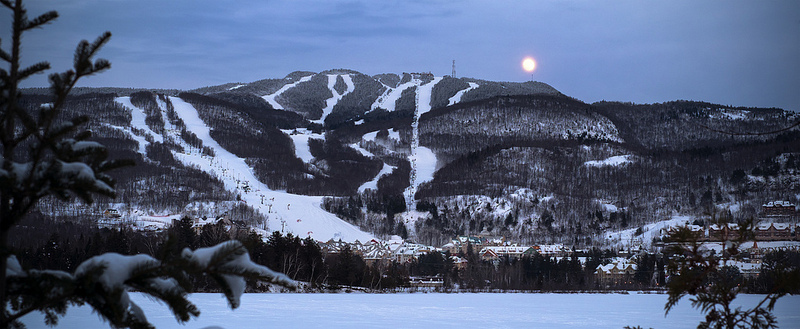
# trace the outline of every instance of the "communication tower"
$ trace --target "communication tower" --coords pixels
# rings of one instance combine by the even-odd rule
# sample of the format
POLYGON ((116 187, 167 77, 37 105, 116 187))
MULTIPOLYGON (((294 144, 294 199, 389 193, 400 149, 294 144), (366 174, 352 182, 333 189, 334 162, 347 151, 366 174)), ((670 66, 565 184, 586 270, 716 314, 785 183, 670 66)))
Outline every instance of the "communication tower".
POLYGON ((454 78, 456 78, 456 69, 455 60, 453 60, 452 63, 452 71, 451 76, 454 78))

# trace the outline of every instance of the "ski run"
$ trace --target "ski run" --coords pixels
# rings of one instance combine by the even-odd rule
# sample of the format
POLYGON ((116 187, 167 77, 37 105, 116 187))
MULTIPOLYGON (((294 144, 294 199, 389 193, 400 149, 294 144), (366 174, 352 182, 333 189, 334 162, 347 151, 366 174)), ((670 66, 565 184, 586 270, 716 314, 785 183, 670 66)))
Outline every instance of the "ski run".
MULTIPOLYGON (((322 196, 306 196, 271 190, 256 178, 251 168, 240 158, 221 147, 210 135, 210 129, 200 118, 195 108, 178 97, 169 97, 177 115, 185 122, 187 129, 197 135, 204 145, 214 151, 215 157, 203 155, 201 150, 192 147, 182 140, 179 129, 165 129, 166 137, 180 145, 185 151, 172 151, 175 158, 185 164, 199 169, 222 181, 226 189, 241 196, 242 201, 267 217, 269 230, 277 230, 286 233, 290 232, 301 237, 310 237, 322 241, 333 239, 349 242, 373 240, 371 235, 321 209, 322 196)), ((117 98, 117 102, 130 109, 134 117, 144 117, 143 110, 131 105, 128 97, 117 98)), ((131 123, 135 129, 140 129, 147 134, 154 134, 141 119, 131 123)), ((159 101, 162 114, 166 117, 166 105, 159 101)))
MULTIPOLYGON (((178 97, 168 97, 178 116, 185 122, 187 130, 195 133, 205 146, 213 150, 215 156, 204 155, 200 150, 189 145, 180 137, 180 130, 167 120, 163 135, 156 133, 145 122, 146 115, 143 110, 133 105, 128 97, 119 97, 115 101, 131 111, 131 128, 111 127, 124 131, 140 144, 138 150, 147 161, 146 148, 149 139, 155 142, 170 141, 182 147, 184 151, 172 151, 175 158, 185 164, 199 169, 222 181, 227 190, 240 196, 242 201, 267 217, 268 230, 276 230, 322 241, 331 239, 347 241, 368 241, 374 237, 321 208, 322 197, 298 195, 271 189, 257 179, 252 169, 244 160, 226 150, 211 137, 209 127, 199 116, 195 108, 178 97)), ((397 101, 406 89, 415 88, 415 111, 412 123, 411 146, 408 158, 411 165, 410 185, 404 193, 409 209, 414 209, 414 195, 421 184, 432 180, 436 170, 437 158, 432 150, 419 145, 419 117, 431 109, 432 88, 444 78, 435 76, 429 83, 414 77, 409 81, 394 88, 389 87, 372 105, 372 109, 383 108, 390 112, 395 110, 397 101)), ((333 95, 327 100, 321 118, 313 122, 322 123, 341 99, 356 89, 350 74, 341 75, 329 74, 327 78, 327 87, 333 95), (347 88, 341 94, 334 87, 340 76, 347 88)), ((293 140, 296 156, 306 163, 310 163, 314 158, 309 149, 308 142, 311 138, 324 140, 325 135, 310 132, 306 129, 282 130, 293 140)), ((275 92, 261 97, 276 109, 284 109, 276 100, 279 95, 301 83, 309 81, 314 76, 308 75, 285 85, 275 92)), ((373 179, 362 184, 358 190, 377 189, 377 182, 382 176, 390 174, 396 167, 385 164, 373 179)), ((464 94, 478 87, 478 84, 470 82, 469 87, 459 91, 449 99, 449 106, 460 102, 464 94)), ((356 144, 349 145, 367 157, 376 157, 356 144)), ((167 105, 163 99, 156 99, 165 118, 167 105)), ((374 139, 377 131, 362 136, 367 140, 374 139)), ((399 132, 393 131, 390 137, 400 140, 399 132)))

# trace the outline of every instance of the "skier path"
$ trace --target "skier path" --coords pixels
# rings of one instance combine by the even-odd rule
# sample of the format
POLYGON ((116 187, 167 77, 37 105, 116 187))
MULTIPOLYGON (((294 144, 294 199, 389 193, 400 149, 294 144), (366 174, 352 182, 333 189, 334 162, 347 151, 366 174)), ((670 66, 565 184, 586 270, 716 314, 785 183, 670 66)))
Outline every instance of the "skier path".
POLYGON ((322 117, 318 120, 312 121, 314 122, 322 124, 327 116, 331 113, 336 104, 346 95, 355 90, 354 84, 350 75, 346 74, 347 75, 341 75, 347 87, 346 91, 344 93, 340 94, 336 91, 334 87, 339 76, 340 75, 327 75, 328 79, 327 87, 333 95, 332 97, 326 100, 326 106, 323 110, 322 117))
MULTIPOLYGON (((274 191, 257 179, 252 169, 244 160, 226 150, 210 136, 210 129, 202 120, 193 106, 177 97, 168 97, 176 113, 185 123, 188 131, 192 132, 202 141, 204 146, 214 150, 214 157, 202 154, 201 150, 190 146, 180 138, 180 129, 165 129, 165 133, 175 135, 166 137, 177 142, 184 148, 184 152, 172 151, 175 158, 188 166, 192 166, 208 173, 222 182, 226 190, 240 195, 242 201, 267 217, 269 229, 292 233, 301 237, 309 236, 317 240, 326 241, 332 238, 350 242, 357 240, 368 241, 374 237, 321 208, 322 196, 308 196, 291 194, 281 191, 274 191)), ((136 107, 130 107, 131 111, 143 115, 143 111, 136 107)), ((165 112, 165 104, 158 102, 163 112, 165 112)), ((128 106, 118 99, 124 105, 128 106)))
POLYGON ((273 109, 279 110, 283 110, 285 108, 274 99, 278 96, 289 89, 294 87, 299 84, 310 80, 314 75, 310 75, 301 78, 301 79, 291 84, 287 84, 282 87, 277 91, 275 93, 263 96, 261 97, 265 100, 273 107, 273 109))
POLYGON ((442 77, 436 77, 432 81, 417 88, 416 101, 416 109, 412 123, 412 130, 411 153, 408 160, 411 162, 410 185, 404 192, 407 206, 407 209, 412 210, 415 203, 415 195, 420 184, 432 180, 435 172, 437 159, 433 151, 425 147, 419 146, 419 119, 421 115, 430 111, 431 107, 432 89, 438 82, 442 80, 442 77))

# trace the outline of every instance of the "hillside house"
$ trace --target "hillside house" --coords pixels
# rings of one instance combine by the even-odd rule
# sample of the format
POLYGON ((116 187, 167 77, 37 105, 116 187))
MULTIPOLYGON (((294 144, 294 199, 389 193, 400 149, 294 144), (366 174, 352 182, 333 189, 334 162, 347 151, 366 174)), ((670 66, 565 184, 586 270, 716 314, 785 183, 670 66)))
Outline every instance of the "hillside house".
POLYGON ((484 260, 496 260, 504 256, 511 258, 521 258, 525 253, 527 251, 533 248, 528 246, 486 246, 479 252, 479 256, 484 260))
POLYGON ((543 256, 548 257, 562 257, 568 255, 568 249, 561 244, 554 244, 552 245, 536 245, 531 247, 531 250, 526 250, 525 254, 532 254, 535 252, 537 252, 543 256))
POLYGON ((728 241, 737 239, 739 236, 738 229, 739 231, 739 225, 734 223, 728 223, 730 224, 719 226, 721 225, 713 224, 709 226, 708 235, 708 241, 728 241))
POLYGON ((787 241, 792 239, 791 232, 791 228, 789 224, 783 223, 759 223, 755 228, 755 236, 756 240, 761 241, 787 241))
POLYGON ((774 201, 762 205, 762 209, 764 216, 771 217, 788 217, 795 216, 797 213, 796 206, 788 201, 774 201))
POLYGON ((423 276, 417 277, 411 276, 413 277, 409 277, 409 286, 416 288, 440 288, 444 286, 444 281, 442 277, 438 276, 423 276))
POLYGON ((604 265, 598 265, 596 269, 595 274, 600 284, 604 286, 613 286, 623 284, 628 284, 633 282, 633 276, 635 273, 637 268, 636 264, 623 261, 614 262, 604 265))

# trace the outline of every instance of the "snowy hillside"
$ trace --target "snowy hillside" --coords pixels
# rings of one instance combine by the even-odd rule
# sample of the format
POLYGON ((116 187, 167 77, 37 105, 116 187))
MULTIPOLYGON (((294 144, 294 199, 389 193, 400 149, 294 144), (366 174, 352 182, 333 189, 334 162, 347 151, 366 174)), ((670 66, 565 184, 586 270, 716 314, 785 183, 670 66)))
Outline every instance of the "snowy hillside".
MULTIPOLYGON (((186 143, 178 134, 178 130, 168 126, 166 131, 171 132, 167 137, 182 147, 183 151, 173 151, 173 155, 186 165, 199 168, 222 181, 227 189, 239 195, 244 203, 256 209, 267 217, 269 229, 293 233, 298 236, 310 236, 318 240, 339 239, 346 241, 368 241, 372 236, 343 221, 332 214, 326 212, 320 208, 321 197, 294 195, 279 191, 271 190, 256 178, 250 166, 242 159, 224 149, 211 137, 209 128, 200 118, 192 105, 178 98, 170 97, 169 100, 178 116, 186 125, 187 130, 191 131, 201 140, 203 145, 211 149, 215 155, 210 156, 186 143)), ((134 118, 144 116, 142 110, 131 105, 129 99, 122 98, 117 101, 130 108, 134 118)), ((146 136, 155 139, 154 133, 145 125, 139 126, 143 121, 132 122, 133 128, 145 131, 146 136)), ((166 117, 166 108, 160 108, 166 117)))
MULTIPOLYGON (((86 89, 67 105, 68 114, 92 116, 91 128, 99 142, 108 145, 113 158, 135 158, 137 167, 117 173, 120 189, 118 199, 93 208, 111 207, 142 226, 165 227, 161 216, 234 216, 238 223, 260 229, 282 230, 322 240, 337 237, 349 240, 408 235, 430 245, 459 235, 486 232, 520 240, 585 245, 604 243, 608 233, 647 227, 652 221, 678 213, 698 216, 711 207, 729 204, 735 218, 760 216, 760 205, 773 200, 800 201, 800 152, 800 131, 797 127, 777 134, 731 135, 719 131, 772 131, 792 125, 800 116, 777 109, 739 108, 699 102, 679 101, 656 104, 601 102, 590 104, 568 97, 542 82, 500 82, 418 73, 367 75, 353 70, 336 69, 319 72, 297 71, 284 77, 200 88, 189 92, 110 89, 86 89), (484 197, 493 201, 475 209, 484 197)), ((25 99, 32 108, 48 101, 41 93, 32 90, 25 99)), ((43 210, 63 214, 71 210, 48 205, 43 210)), ((610 233, 611 239, 630 241, 630 236, 610 233)))

